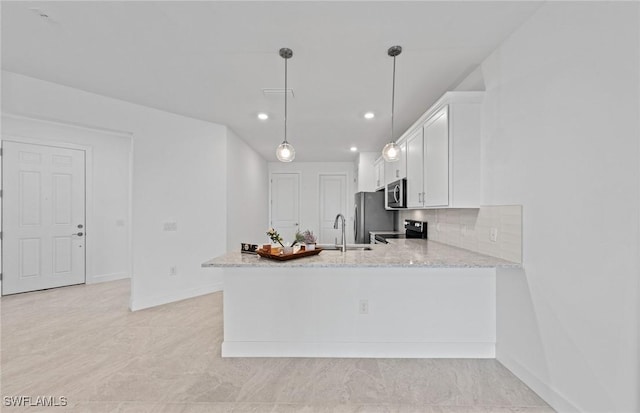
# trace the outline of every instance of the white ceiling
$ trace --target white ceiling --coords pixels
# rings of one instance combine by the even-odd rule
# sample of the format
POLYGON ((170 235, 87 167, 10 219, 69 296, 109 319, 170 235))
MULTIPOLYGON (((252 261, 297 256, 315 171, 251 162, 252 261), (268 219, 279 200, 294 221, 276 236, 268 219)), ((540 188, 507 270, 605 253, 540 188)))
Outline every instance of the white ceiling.
POLYGON ((386 53, 389 45, 402 45, 403 52, 397 59, 396 138, 444 92, 457 84, 537 9, 541 2, 364 2, 237 2, 2 2, 2 68, 11 71, 187 116, 228 125, 268 160, 275 160, 275 148, 283 139, 283 96, 264 97, 262 88, 283 88, 284 62, 277 52, 282 47, 293 48, 294 56, 289 61, 289 85, 296 93, 289 106, 289 140, 297 150, 297 161, 351 161, 355 156, 348 148, 355 144, 361 151, 378 151, 389 140, 392 60, 386 53), (51 18, 43 19, 29 8, 41 8, 51 18), (373 110, 377 118, 367 122, 362 115, 373 110), (258 121, 257 112, 268 112, 270 120, 258 121))

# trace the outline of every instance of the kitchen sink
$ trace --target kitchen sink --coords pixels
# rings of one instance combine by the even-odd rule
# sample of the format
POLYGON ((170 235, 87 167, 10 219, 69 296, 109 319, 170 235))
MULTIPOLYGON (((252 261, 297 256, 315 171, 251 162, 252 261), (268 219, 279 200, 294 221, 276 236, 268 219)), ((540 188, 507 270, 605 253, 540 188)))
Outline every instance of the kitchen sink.
MULTIPOLYGON (((369 251, 373 249, 369 244, 347 244, 346 251, 369 251)), ((341 251, 341 245, 329 244, 318 244, 317 246, 323 250, 334 251, 341 251)))

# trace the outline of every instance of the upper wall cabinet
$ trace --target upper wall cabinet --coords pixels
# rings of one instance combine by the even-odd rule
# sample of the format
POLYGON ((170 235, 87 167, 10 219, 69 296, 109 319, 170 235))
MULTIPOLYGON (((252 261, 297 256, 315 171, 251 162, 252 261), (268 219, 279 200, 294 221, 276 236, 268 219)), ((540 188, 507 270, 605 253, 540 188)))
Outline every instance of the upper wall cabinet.
POLYGON ((377 190, 381 189, 385 187, 385 160, 381 157, 376 160, 374 164, 375 176, 375 189, 377 190))
POLYGON ((406 146, 407 196, 407 208, 420 208, 424 207, 422 200, 422 194, 424 190, 423 145, 423 129, 419 128, 411 133, 407 139, 406 146))
POLYGON ((478 208, 480 204, 480 108, 483 92, 448 92, 413 125, 403 136, 406 140, 407 202, 408 208, 478 208))
POLYGON ((377 187, 374 164, 379 154, 376 152, 360 152, 358 156, 357 169, 357 192, 370 192, 375 191, 377 187))
POLYGON ((399 160, 394 162, 385 162, 384 170, 385 184, 389 184, 400 179, 406 178, 406 141, 398 141, 398 145, 401 151, 399 160))

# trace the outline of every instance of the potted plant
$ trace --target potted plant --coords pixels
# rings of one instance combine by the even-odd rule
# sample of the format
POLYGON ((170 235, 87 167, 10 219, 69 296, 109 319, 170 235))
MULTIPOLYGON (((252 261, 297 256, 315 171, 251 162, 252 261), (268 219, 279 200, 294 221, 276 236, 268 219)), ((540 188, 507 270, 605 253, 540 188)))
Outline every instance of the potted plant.
POLYGON ((295 240, 293 241, 292 246, 298 244, 304 244, 305 237, 303 233, 302 233, 298 230, 295 235, 295 240))
POLYGON ((309 230, 305 230, 301 235, 303 236, 303 241, 305 245, 305 250, 309 251, 311 250, 315 250, 316 242, 317 242, 317 238, 313 233, 313 232, 309 230))
MULTIPOLYGON (((305 238, 303 234, 298 230, 295 235, 295 239, 292 243, 291 246, 293 247, 297 244, 300 246, 299 249, 304 249, 304 242, 305 238)), ((295 248, 294 251, 296 251, 295 248)))
MULTIPOLYGON (((283 240, 280 234, 273 228, 269 228, 269 229, 266 233, 269 237, 273 243, 279 243, 283 250, 285 248, 282 242, 283 240)), ((281 248, 277 247, 271 249, 271 253, 277 254, 281 248)))

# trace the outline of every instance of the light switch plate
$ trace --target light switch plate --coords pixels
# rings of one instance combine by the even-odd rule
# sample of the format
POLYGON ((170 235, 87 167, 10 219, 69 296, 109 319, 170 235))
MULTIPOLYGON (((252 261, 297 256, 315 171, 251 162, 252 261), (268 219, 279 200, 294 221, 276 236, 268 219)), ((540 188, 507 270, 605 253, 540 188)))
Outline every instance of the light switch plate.
POLYGON ((165 222, 163 225, 163 231, 168 232, 178 231, 177 230, 177 223, 175 222, 165 222))

